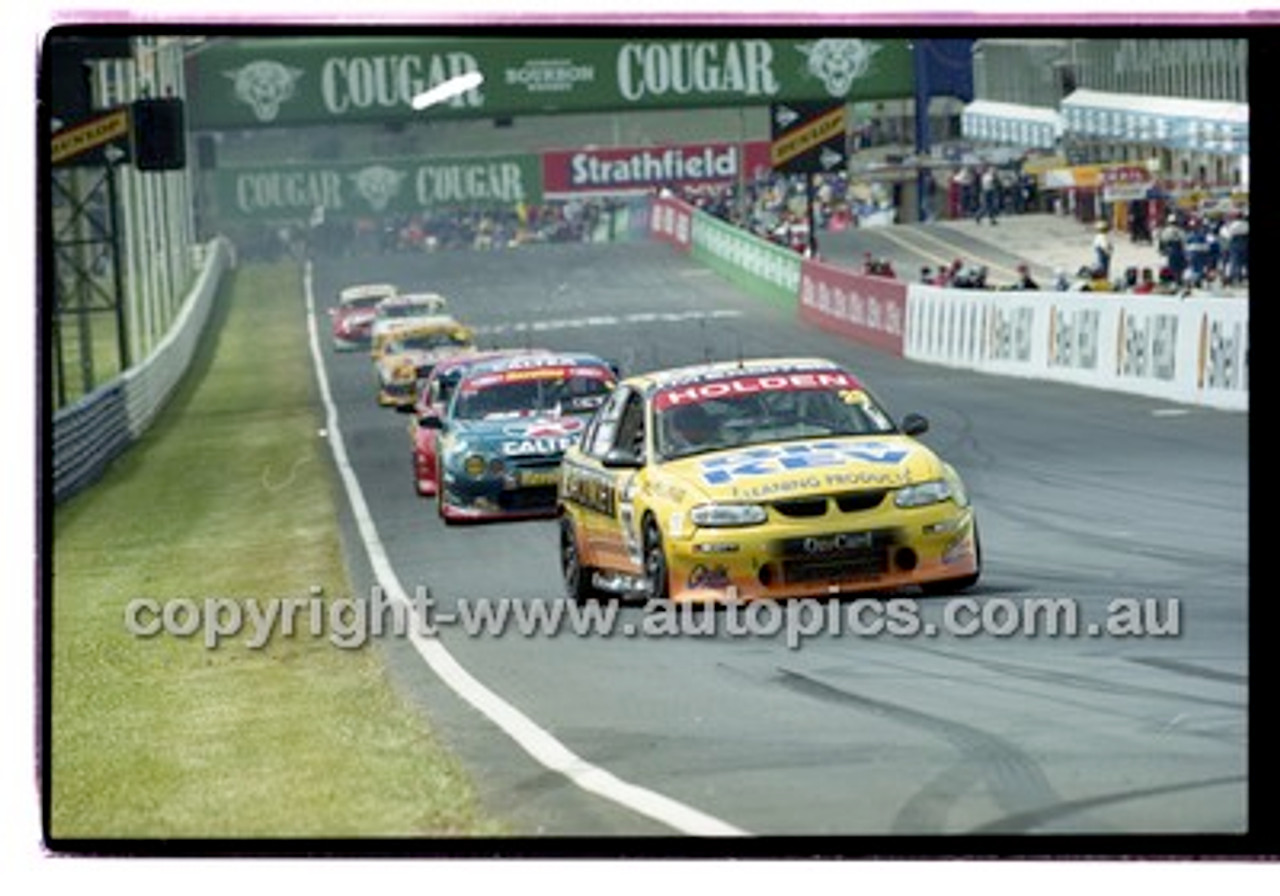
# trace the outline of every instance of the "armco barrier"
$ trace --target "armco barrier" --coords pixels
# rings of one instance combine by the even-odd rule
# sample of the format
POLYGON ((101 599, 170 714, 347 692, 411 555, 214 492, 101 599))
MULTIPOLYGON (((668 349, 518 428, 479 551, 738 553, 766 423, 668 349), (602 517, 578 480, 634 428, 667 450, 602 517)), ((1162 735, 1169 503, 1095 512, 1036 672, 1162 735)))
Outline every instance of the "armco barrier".
POLYGON ((187 369, 208 318, 223 273, 232 262, 231 244, 218 238, 204 255, 205 263, 170 330, 149 356, 141 363, 54 415, 52 428, 53 470, 52 490, 55 503, 64 500, 96 480, 110 462, 143 433, 155 417, 187 369))
POLYGON ((756 296, 789 309, 796 307, 801 277, 801 256, 789 249, 769 242, 699 210, 694 210, 692 220, 691 252, 694 256, 732 282, 756 296))
POLYGON ((680 200, 660 196, 651 200, 649 216, 649 236, 695 257, 731 281, 755 295, 787 309, 795 309, 801 319, 851 339, 901 356, 903 350, 903 327, 907 289, 901 281, 855 273, 802 257, 795 252, 739 229, 680 200))
POLYGON ((52 465, 54 502, 63 500, 95 480, 108 463, 127 448, 132 439, 126 411, 123 383, 118 378, 83 397, 73 404, 61 410, 55 418, 52 436, 53 461, 52 465))
POLYGON ((684 253, 689 253, 691 246, 693 209, 684 202, 668 198, 656 198, 651 201, 649 216, 649 231, 651 238, 663 242, 684 253))
POLYGON ((1004 375, 1049 380, 1231 410, 1248 410, 1248 298, 1187 298, 1109 293, 1023 292, 952 290, 915 284, 909 286, 904 356, 913 360, 1004 375))
POLYGON ((660 197, 652 200, 649 231, 651 238, 667 243, 679 251, 687 252, 749 293, 789 309, 796 308, 801 278, 801 257, 791 250, 776 245, 733 226, 678 199, 660 197))
POLYGON ((872 346, 898 356, 903 354, 904 321, 907 301, 906 283, 895 279, 855 273, 813 260, 805 260, 803 264, 798 311, 801 319, 856 342, 872 346))

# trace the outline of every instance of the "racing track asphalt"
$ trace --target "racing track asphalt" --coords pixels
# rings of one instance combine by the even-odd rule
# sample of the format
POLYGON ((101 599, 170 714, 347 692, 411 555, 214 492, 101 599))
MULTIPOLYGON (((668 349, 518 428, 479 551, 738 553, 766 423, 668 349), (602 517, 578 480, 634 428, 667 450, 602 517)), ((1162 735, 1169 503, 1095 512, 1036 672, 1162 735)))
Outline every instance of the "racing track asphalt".
MULTIPOLYGON (((922 617, 939 625, 936 637, 817 635, 793 650, 779 637, 523 637, 471 637, 446 626, 439 637, 465 668, 586 760, 753 834, 855 837, 945 834, 1237 834, 1248 824, 1248 416, 1068 386, 1007 379, 916 364, 857 346, 804 325, 661 245, 545 245, 504 251, 318 260, 313 271, 317 306, 326 308, 339 287, 370 279, 441 291, 458 316, 482 330, 482 343, 586 350, 619 360, 628 371, 744 355, 822 355, 850 365, 894 412, 922 411, 933 426, 922 439, 958 466, 978 506, 985 560, 984 579, 970 595, 988 606, 1036 598, 1070 598, 1085 622, 1103 620, 1115 598, 1153 599, 1164 614, 1178 602, 1181 634, 1171 637, 954 636, 941 625, 946 599, 922 600, 922 617), (525 335, 516 325, 537 323, 544 329, 525 335)), ((338 354, 321 345, 348 452, 395 571, 406 589, 427 588, 441 613, 451 611, 459 598, 563 601, 553 520, 445 528, 411 486, 408 417, 375 405, 372 366, 363 354, 338 354)), ((585 792, 539 766, 437 679, 402 638, 381 640, 397 684, 418 703, 473 775, 489 808, 509 819, 518 834, 600 838, 605 852, 638 848, 614 836, 672 834, 661 825, 585 792)), ((347 561, 361 595, 374 583, 345 500, 339 495, 347 561)), ((643 608, 627 606, 622 618, 639 622, 643 608)), ((1032 854, 1053 841, 1025 840, 1032 854)))
MULTIPOLYGON (((934 272, 958 259, 967 265, 982 265, 988 267, 988 284, 993 287, 1012 284, 1018 280, 1017 264, 1026 262, 1032 275, 1042 284, 1052 283, 1054 269, 1033 259, 1022 258, 998 245, 1000 229, 973 224, 974 234, 966 233, 970 222, 958 227, 930 223, 911 226, 856 228, 840 232, 823 232, 819 246, 821 256, 831 263, 855 270, 861 270, 865 252, 890 261, 898 277, 910 281, 918 281, 921 268, 928 267, 934 272)), ((1009 215, 1000 226, 1008 230, 1019 226, 1019 218, 1009 215)), ((1086 255, 1081 253, 1081 265, 1088 262, 1086 255)))

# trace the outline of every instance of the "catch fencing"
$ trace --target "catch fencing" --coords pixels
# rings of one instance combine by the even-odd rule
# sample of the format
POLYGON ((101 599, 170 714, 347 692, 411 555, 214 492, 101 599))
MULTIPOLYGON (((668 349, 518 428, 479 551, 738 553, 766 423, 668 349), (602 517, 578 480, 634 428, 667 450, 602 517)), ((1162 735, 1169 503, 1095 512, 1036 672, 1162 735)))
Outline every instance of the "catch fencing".
POLYGON ((224 272, 234 264, 233 248, 227 240, 219 237, 203 248, 204 263, 169 332, 144 361, 54 414, 52 426, 52 491, 55 503, 63 501, 97 480, 108 465, 147 430, 191 364, 211 312, 224 272))

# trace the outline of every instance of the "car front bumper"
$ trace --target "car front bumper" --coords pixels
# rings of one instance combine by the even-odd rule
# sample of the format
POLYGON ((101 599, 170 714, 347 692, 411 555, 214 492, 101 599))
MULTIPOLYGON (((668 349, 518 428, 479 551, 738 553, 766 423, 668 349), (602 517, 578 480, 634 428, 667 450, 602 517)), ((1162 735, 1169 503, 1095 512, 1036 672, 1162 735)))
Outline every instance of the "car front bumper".
POLYGON ((851 592, 886 591, 964 578, 980 572, 974 510, 945 502, 937 505, 875 513, 873 518, 853 524, 846 519, 798 520, 739 528, 696 528, 685 537, 667 537, 665 545, 673 600, 712 601, 830 596, 851 592))
POLYGON ((379 390, 378 400, 381 405, 386 406, 402 407, 412 405, 416 399, 416 379, 407 381, 398 381, 387 383, 382 383, 379 390))
POLYGON ((445 470, 444 482, 439 484, 441 515, 449 519, 470 520, 528 518, 554 516, 557 509, 558 466, 517 469, 500 475, 475 478, 445 470))
POLYGON ((342 351, 355 351, 369 348, 371 340, 369 331, 348 330, 333 333, 333 344, 336 349, 342 351))

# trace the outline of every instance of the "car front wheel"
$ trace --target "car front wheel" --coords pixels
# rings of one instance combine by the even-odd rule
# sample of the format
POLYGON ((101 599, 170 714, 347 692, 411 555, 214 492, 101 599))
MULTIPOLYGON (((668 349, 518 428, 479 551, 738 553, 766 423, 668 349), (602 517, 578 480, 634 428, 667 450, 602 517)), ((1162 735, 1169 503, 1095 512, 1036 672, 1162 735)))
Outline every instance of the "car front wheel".
POLYGON ((646 579, 646 597, 652 600, 667 600, 670 596, 668 564, 660 530, 652 517, 647 517, 643 528, 643 544, 644 572, 646 579))
POLYGON ((446 526, 453 526, 455 521, 446 514, 445 506, 446 500, 445 493, 443 472, 440 466, 437 464, 436 473, 437 481, 436 496, 436 503, 438 516, 446 526))

